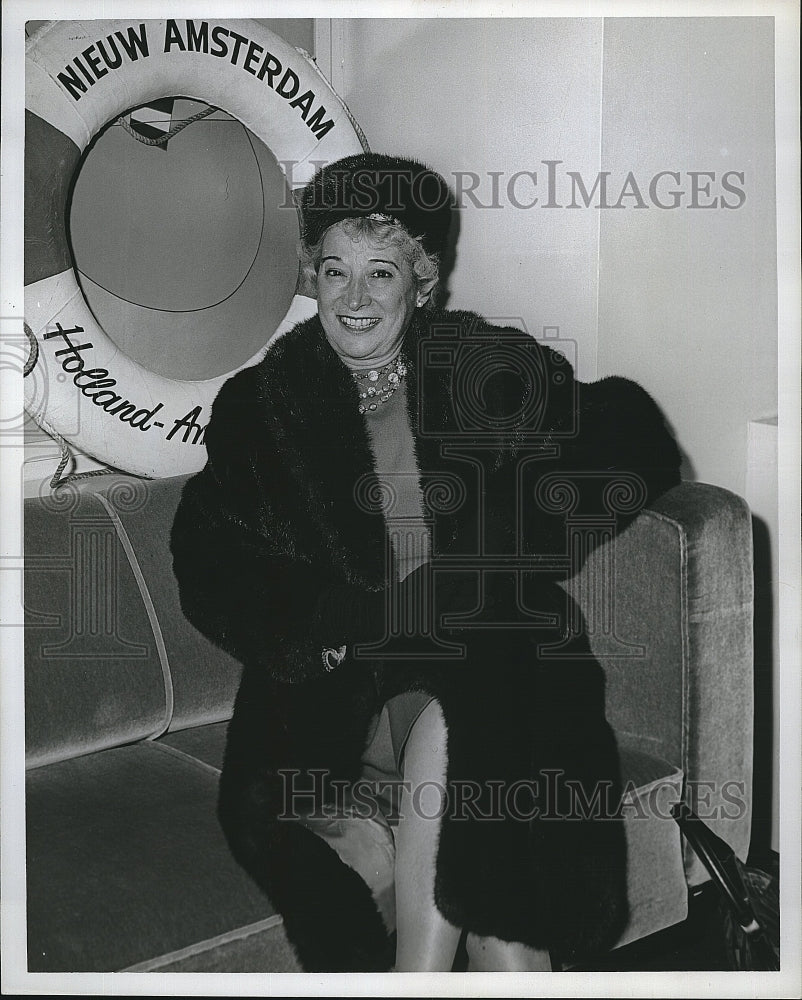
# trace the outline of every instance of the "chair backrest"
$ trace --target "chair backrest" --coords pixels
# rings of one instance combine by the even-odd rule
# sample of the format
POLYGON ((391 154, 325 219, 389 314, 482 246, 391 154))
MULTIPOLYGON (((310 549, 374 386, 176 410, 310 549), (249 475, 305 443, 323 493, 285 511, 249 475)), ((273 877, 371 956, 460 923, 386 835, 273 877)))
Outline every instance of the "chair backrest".
POLYGON ((166 677, 154 639, 150 619, 139 582, 110 517, 97 495, 66 489, 51 496, 25 501, 25 711, 27 767, 34 767, 143 738, 160 732, 166 722, 166 677))
POLYGON ((53 496, 25 501, 26 568, 26 761, 29 768, 176 730, 230 718, 241 673, 240 665, 197 632, 183 617, 171 562, 169 534, 185 477, 148 481, 120 475, 68 486, 53 496))

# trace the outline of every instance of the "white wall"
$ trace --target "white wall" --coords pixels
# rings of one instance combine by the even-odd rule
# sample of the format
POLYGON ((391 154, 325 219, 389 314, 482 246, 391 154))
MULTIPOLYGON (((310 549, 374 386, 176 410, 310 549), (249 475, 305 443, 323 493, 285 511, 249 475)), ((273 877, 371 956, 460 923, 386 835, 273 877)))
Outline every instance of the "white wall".
MULTIPOLYGON (((743 171, 746 199, 741 209, 605 210, 601 215, 599 322, 599 376, 615 372, 641 380, 663 405, 688 456, 692 478, 721 485, 743 495, 746 481, 747 422, 777 414, 777 346, 775 194, 773 95, 773 22, 772 18, 652 19, 605 19, 602 161, 618 177, 631 170, 648 179, 663 169, 682 173, 680 188, 691 191, 687 171, 715 172, 710 194, 721 195, 720 177, 727 171, 743 171)), ((731 204, 741 200, 723 192, 731 204)), ((699 196, 699 205, 713 200, 699 196)))
POLYGON ((594 378, 596 365, 598 218, 595 212, 516 208, 541 195, 546 182, 543 160, 560 159, 587 176, 599 170, 602 23, 600 19, 362 20, 344 22, 344 97, 374 150, 422 159, 456 185, 454 174, 471 171, 481 176, 475 195, 483 206, 493 203, 490 171, 502 171, 497 208, 479 208, 465 195, 461 218, 456 261, 450 283, 450 306, 473 309, 491 317, 521 317, 532 334, 540 334, 544 325, 559 326, 561 335, 578 341, 578 368, 582 378, 594 378), (506 186, 519 170, 538 173, 538 192, 527 177, 519 177, 510 195, 506 186))

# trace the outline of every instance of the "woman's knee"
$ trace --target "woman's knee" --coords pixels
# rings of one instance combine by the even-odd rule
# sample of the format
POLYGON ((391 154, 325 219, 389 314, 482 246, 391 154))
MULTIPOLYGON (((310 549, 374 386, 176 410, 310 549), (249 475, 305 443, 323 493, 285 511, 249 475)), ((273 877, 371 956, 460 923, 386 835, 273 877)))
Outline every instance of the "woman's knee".
POLYGON ((447 757, 447 730, 441 707, 437 701, 432 700, 423 710, 411 728, 404 751, 404 776, 429 776, 432 769, 443 770, 447 757))
POLYGON ((445 723, 440 705, 434 699, 422 711, 409 731, 401 763, 403 777, 401 788, 399 823, 396 832, 396 842, 402 846, 408 841, 436 842, 440 824, 446 805, 447 736, 445 723))

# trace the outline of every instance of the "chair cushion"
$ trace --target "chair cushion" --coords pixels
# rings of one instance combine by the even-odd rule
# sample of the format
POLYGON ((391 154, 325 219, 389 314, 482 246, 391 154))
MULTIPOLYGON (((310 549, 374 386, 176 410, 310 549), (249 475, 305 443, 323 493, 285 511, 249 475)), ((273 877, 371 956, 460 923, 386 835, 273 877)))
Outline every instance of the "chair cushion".
POLYGON ((621 946, 684 920, 688 911, 688 892, 684 872, 680 831, 670 814, 671 805, 678 801, 682 792, 683 772, 664 760, 640 749, 636 744, 619 741, 621 776, 624 790, 623 803, 624 827, 627 849, 627 893, 629 909, 629 919, 616 945, 621 946))
POLYGON ((212 768, 165 750, 153 743, 144 742, 38 768, 28 773, 27 812, 28 946, 30 971, 115 971, 170 955, 190 950, 198 961, 210 962, 216 945, 240 952, 248 937, 257 954, 259 940, 279 922, 269 902, 232 859, 216 818, 217 774, 212 768))
MULTIPOLYGON (((751 518, 743 499, 720 487, 699 483, 684 483, 667 492, 610 543, 599 545, 567 587, 582 609, 590 647, 605 671, 607 716, 617 733, 639 741, 642 748, 683 768, 691 802, 698 791, 707 824, 745 860, 750 843, 753 727, 753 610, 751 518)), ((694 886, 709 879, 705 868, 689 847, 684 855, 688 883, 694 886)))
POLYGON ((228 722, 223 722, 165 734, 158 742, 160 746, 170 748, 175 751, 205 764, 219 773, 222 769, 228 722))
MULTIPOLYGON (((679 828, 670 815, 670 806, 679 799, 683 778, 683 772, 663 759, 643 750, 635 741, 619 740, 621 782, 624 792, 624 826, 628 856, 627 885, 629 919, 616 946, 620 946, 679 922, 687 916, 687 888, 683 870, 679 828)), ((218 724, 166 735, 159 743, 170 747, 171 752, 190 755, 211 768, 222 768, 227 724, 218 724)))

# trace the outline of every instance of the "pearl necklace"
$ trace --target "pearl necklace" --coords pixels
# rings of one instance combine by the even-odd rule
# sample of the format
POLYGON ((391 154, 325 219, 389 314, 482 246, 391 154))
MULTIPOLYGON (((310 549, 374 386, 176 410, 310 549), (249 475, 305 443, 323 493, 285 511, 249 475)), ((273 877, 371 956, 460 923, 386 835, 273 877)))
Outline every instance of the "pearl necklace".
POLYGON ((359 390, 360 403, 358 408, 360 414, 376 410, 380 404, 390 399, 400 385, 402 380, 407 373, 407 367, 399 356, 393 361, 377 369, 372 369, 364 371, 351 371, 359 390))

